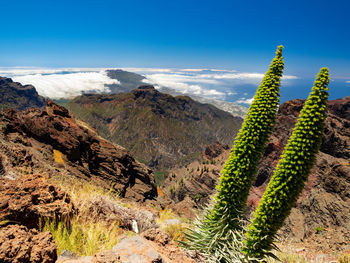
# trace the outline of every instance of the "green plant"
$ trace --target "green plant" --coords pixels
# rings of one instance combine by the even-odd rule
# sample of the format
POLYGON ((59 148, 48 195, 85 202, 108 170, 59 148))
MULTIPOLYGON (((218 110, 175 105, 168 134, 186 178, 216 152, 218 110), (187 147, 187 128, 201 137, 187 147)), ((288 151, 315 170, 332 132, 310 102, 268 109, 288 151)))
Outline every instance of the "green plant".
POLYGON ((243 251, 248 257, 261 258, 268 254, 273 247, 273 242, 276 232, 282 225, 285 219, 290 213, 292 207, 295 203, 304 186, 314 162, 321 143, 325 119, 327 114, 327 109, 329 74, 327 68, 322 68, 317 77, 311 92, 303 108, 300 113, 297 123, 289 140, 283 152, 280 160, 255 213, 252 223, 248 226, 248 230, 243 251))
POLYGON ((323 232, 321 231, 325 228, 322 226, 318 226, 315 228, 316 234, 319 234, 321 232, 323 232))
MULTIPOLYGON (((166 172, 164 171, 155 171, 154 174, 154 178, 157 186, 162 186, 164 182, 165 178, 165 176, 166 172)), ((173 176, 174 178, 174 175, 173 176)))
POLYGON ((187 241, 184 246, 201 252, 211 259, 220 262, 232 262, 233 258, 237 259, 242 256, 234 248, 242 243, 243 224, 240 217, 246 202, 252 182, 257 170, 257 165, 262 155, 266 143, 274 125, 276 113, 279 101, 279 93, 280 81, 284 67, 282 52, 283 47, 279 45, 275 56, 258 89, 241 128, 237 136, 229 158, 221 172, 222 176, 217 187, 218 191, 214 199, 213 205, 204 212, 204 217, 198 220, 193 229, 188 231, 187 236, 187 241))
POLYGON ((279 101, 279 93, 280 81, 284 67, 282 52, 283 47, 279 46, 276 52, 276 56, 273 60, 260 85, 254 97, 254 100, 249 109, 247 115, 235 140, 234 145, 229 158, 225 164, 222 170, 219 184, 217 188, 218 192, 214 200, 214 206, 209 216, 211 222, 210 225, 216 225, 217 220, 222 218, 224 214, 229 213, 229 216, 226 217, 228 221, 224 223, 222 227, 228 225, 230 229, 235 229, 238 223, 238 219, 246 203, 251 185, 257 170, 257 165, 262 155, 266 143, 274 125, 276 113, 279 101))

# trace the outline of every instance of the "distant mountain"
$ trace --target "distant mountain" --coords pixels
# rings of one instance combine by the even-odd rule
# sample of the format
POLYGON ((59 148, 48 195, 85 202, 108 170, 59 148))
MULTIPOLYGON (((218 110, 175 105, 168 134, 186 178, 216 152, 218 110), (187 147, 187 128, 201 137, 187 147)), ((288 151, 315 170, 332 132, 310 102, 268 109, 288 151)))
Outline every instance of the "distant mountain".
POLYGON ((190 94, 182 94, 170 88, 162 87, 160 90, 163 92, 170 94, 174 96, 185 95, 191 97, 192 99, 197 101, 201 103, 211 104, 218 108, 222 110, 230 113, 234 116, 244 117, 246 114, 248 110, 248 108, 237 104, 232 102, 228 102, 212 98, 203 97, 190 94))
POLYGON ((11 78, 0 77, 0 110, 9 108, 13 108, 19 110, 23 110, 36 107, 42 108, 45 104, 45 98, 39 96, 35 88, 31 85, 22 85, 17 82, 13 82, 11 78))
POLYGON ((171 167, 179 162, 188 162, 196 158, 207 145, 216 141, 226 144, 231 144, 242 123, 242 118, 233 116, 209 104, 201 104, 186 96, 173 96, 159 92, 152 86, 142 86, 129 93, 122 93, 110 95, 83 95, 75 98, 67 105, 74 115, 96 128, 101 136, 125 147, 140 161, 158 169, 165 169, 171 167))
POLYGON ((144 76, 134 73, 118 69, 116 70, 107 70, 107 76, 113 79, 117 79, 120 83, 121 84, 108 84, 105 86, 109 87, 111 93, 129 92, 139 86, 141 86, 145 84, 145 83, 141 81, 145 79, 145 77, 144 76))
MULTIPOLYGON (((120 84, 111 84, 105 85, 110 88, 110 93, 130 92, 139 86, 145 85, 145 82, 142 81, 146 79, 144 76, 134 73, 118 69, 119 70, 107 70, 107 74, 110 78, 119 80, 120 84)), ((170 87, 161 87, 160 90, 162 92, 167 93, 173 96, 179 96, 183 95, 191 97, 194 100, 202 103, 206 103, 211 104, 222 110, 226 111, 230 113, 234 116, 244 117, 247 112, 247 108, 236 104, 232 102, 228 102, 219 100, 212 98, 207 98, 190 94, 185 94, 178 92, 170 87)), ((155 85, 158 83, 152 83, 155 85)))

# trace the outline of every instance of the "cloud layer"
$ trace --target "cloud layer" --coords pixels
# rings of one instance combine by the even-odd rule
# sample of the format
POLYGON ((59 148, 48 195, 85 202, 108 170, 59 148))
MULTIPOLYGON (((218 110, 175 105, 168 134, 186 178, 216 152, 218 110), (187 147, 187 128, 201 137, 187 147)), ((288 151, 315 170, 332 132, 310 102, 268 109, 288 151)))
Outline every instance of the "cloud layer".
POLYGON ((12 69, 7 71, 0 69, 0 75, 5 75, 12 78, 14 81, 19 82, 24 85, 29 84, 34 85, 40 95, 54 99, 61 98, 67 98, 83 94, 81 93, 98 92, 108 92, 109 90, 104 84, 109 84, 120 83, 116 80, 112 79, 107 76, 104 70, 98 71, 95 69, 59 69, 61 70, 53 69, 12 69))
MULTIPOLYGON (((158 68, 121 68, 124 70, 140 74, 146 77, 145 83, 153 84, 160 89, 165 87, 173 89, 180 93, 224 100, 234 102, 241 104, 250 104, 253 96, 264 75, 263 73, 249 72, 240 72, 233 70, 209 69, 180 69, 158 68)), ((67 98, 90 92, 108 92, 109 90, 106 84, 119 84, 119 81, 108 77, 106 73, 107 68, 71 68, 51 69, 29 68, 0 68, 0 76, 11 77, 15 81, 25 84, 30 84, 34 85, 40 95, 51 98, 67 98)), ((288 75, 283 77, 282 85, 287 85, 298 77, 288 75)))
MULTIPOLYGON (((146 78, 144 82, 157 85, 160 88, 165 87, 174 89, 181 93, 190 94, 223 100, 234 101, 240 104, 251 104, 252 100, 248 98, 253 96, 255 91, 262 79, 264 75, 263 73, 238 72, 234 70, 206 69, 162 69, 132 68, 123 69, 144 75, 146 78)), ((295 76, 288 75, 283 77, 283 83, 287 84, 291 81, 298 78, 295 76)))

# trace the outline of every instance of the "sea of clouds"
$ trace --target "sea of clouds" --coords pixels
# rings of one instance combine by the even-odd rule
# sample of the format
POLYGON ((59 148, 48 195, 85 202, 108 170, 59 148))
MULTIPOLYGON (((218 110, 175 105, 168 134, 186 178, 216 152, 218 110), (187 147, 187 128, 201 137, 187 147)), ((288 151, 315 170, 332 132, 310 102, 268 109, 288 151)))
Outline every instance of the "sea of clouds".
MULTIPOLYGON (((253 96, 264 75, 263 73, 251 72, 240 72, 233 70, 211 69, 175 69, 153 68, 121 68, 124 70, 140 74, 146 77, 143 81, 150 84, 154 84, 156 88, 170 88, 180 93, 235 102, 242 104, 251 104, 253 96)), ((106 72, 107 68, 66 68, 54 69, 32 68, 0 68, 0 76, 11 77, 14 81, 35 86, 39 94, 43 96, 55 99, 60 98, 70 98, 85 93, 97 92, 102 93, 108 93, 109 91, 107 84, 120 84, 118 80, 109 78, 106 72)), ((296 76, 287 75, 283 77, 283 83, 287 84, 296 79, 296 76)))
MULTIPOLYGON (((158 87, 166 87, 174 89, 181 93, 234 102, 241 104, 251 104, 253 100, 253 96, 264 75, 263 73, 249 72, 239 72, 234 70, 212 69, 158 69, 136 68, 124 68, 124 70, 139 73, 147 78, 143 82, 154 84, 158 87)), ((297 79, 297 76, 285 75, 283 78, 283 82, 288 85, 293 80, 297 79)))
POLYGON ((107 84, 119 84, 119 81, 108 77, 104 69, 22 69, 19 68, 15 69, 0 69, 0 76, 12 77, 13 81, 19 82, 24 85, 29 84, 33 85, 37 90, 40 95, 54 99, 61 98, 68 98, 80 95, 83 93, 96 92, 104 93, 110 91, 106 85, 107 84))

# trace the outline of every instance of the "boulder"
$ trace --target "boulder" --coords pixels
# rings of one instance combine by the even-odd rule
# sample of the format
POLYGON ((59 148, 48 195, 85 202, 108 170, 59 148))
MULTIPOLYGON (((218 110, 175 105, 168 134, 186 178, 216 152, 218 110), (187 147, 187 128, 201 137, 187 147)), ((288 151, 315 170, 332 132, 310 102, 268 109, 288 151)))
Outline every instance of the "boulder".
POLYGON ((143 263, 165 263, 160 254, 155 250, 143 239, 140 236, 136 235, 132 237, 127 237, 123 239, 114 247, 113 246, 113 251, 117 253, 120 257, 120 261, 124 263, 136 263, 134 262, 143 263))

